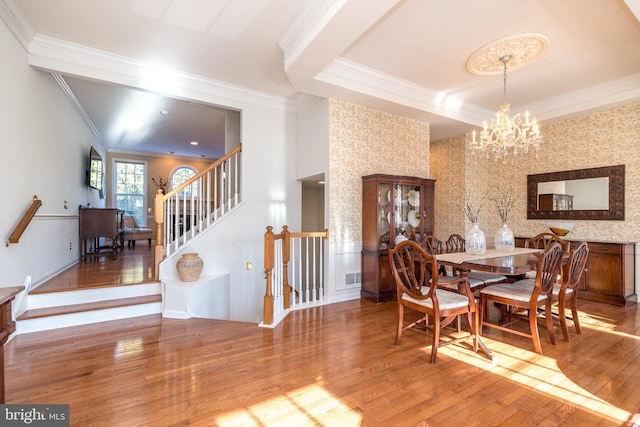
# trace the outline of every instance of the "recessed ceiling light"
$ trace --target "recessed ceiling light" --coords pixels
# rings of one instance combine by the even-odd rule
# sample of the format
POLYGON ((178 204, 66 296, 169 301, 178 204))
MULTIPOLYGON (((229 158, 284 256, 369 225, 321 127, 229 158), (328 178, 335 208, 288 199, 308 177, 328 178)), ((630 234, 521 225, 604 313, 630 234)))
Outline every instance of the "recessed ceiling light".
POLYGON ((162 115, 167 115, 169 114, 168 111, 164 110, 161 110, 160 113, 162 115))
POLYGON ((196 141, 191 141, 190 144, 194 146, 197 146, 198 144, 198 142, 196 141))

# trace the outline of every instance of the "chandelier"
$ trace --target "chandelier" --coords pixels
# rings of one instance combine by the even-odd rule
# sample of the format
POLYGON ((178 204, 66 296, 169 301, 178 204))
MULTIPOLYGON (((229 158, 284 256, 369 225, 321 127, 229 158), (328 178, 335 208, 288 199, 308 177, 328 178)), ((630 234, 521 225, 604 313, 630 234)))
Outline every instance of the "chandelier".
POLYGON ((507 102, 507 65, 512 55, 504 55, 499 59, 503 64, 504 98, 503 102, 488 128, 485 120, 482 131, 476 136, 476 130, 473 130, 470 148, 486 151, 488 158, 492 152, 496 161, 502 159, 504 164, 509 154, 517 155, 527 153, 530 148, 534 148, 537 156, 539 147, 543 139, 536 118, 530 119, 528 110, 523 119, 518 112, 512 119, 510 115, 510 106, 507 102))

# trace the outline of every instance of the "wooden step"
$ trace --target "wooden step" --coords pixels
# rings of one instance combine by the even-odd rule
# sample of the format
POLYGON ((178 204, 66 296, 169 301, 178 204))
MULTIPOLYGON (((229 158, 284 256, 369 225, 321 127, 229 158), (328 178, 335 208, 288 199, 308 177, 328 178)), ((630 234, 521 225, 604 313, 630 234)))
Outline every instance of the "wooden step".
POLYGON ((155 303, 162 301, 162 296, 159 294, 155 295, 151 295, 100 301, 96 302, 50 307, 28 310, 17 317, 17 321, 60 315, 108 309, 136 305, 155 303))

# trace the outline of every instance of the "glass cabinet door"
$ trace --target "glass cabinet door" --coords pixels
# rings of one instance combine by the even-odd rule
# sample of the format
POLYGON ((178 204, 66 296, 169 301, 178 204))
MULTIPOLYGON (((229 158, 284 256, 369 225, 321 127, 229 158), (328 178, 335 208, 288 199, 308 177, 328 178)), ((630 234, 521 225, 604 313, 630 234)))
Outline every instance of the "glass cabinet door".
POLYGON ((390 221, 391 201, 390 196, 391 184, 382 183, 378 185, 378 225, 379 247, 380 250, 385 250, 393 246, 390 246, 390 240, 391 236, 390 229, 390 221))
POLYGON ((396 185, 394 191, 394 219, 395 241, 396 243, 406 239, 419 241, 422 230, 421 217, 421 187, 409 185, 396 185))
POLYGON ((421 202, 421 187, 409 185, 381 184, 378 187, 378 220, 379 250, 385 250, 395 246, 395 244, 403 240, 408 239, 419 241, 424 228, 421 216, 422 209, 421 202))

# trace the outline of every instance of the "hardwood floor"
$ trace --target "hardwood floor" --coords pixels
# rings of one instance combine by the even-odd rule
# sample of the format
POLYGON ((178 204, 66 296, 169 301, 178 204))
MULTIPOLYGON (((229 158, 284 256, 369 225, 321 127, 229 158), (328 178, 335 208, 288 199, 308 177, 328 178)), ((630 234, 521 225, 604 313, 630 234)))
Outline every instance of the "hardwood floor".
POLYGON ((437 364, 429 365, 430 348, 423 331, 406 330, 399 345, 395 346, 396 307, 393 302, 379 305, 358 300, 292 312, 276 329, 263 329, 254 324, 203 319, 179 320, 152 316, 17 336, 6 345, 6 403, 70 404, 71 426, 312 426, 407 426, 542 425, 623 426, 640 404, 640 310, 636 304, 625 308, 580 300, 582 336, 571 330, 571 342, 564 341, 556 328, 557 345, 551 345, 544 330, 541 335, 544 357, 535 353, 530 339, 487 329, 484 340, 498 358, 494 363, 470 351, 467 342, 439 349, 437 364))
POLYGON ((153 260, 153 248, 149 248, 146 243, 139 242, 134 249, 126 248, 116 259, 112 259, 111 254, 106 254, 102 256, 89 257, 43 283, 31 292, 32 294, 80 289, 85 289, 101 287, 145 283, 153 282, 154 265, 153 260))

